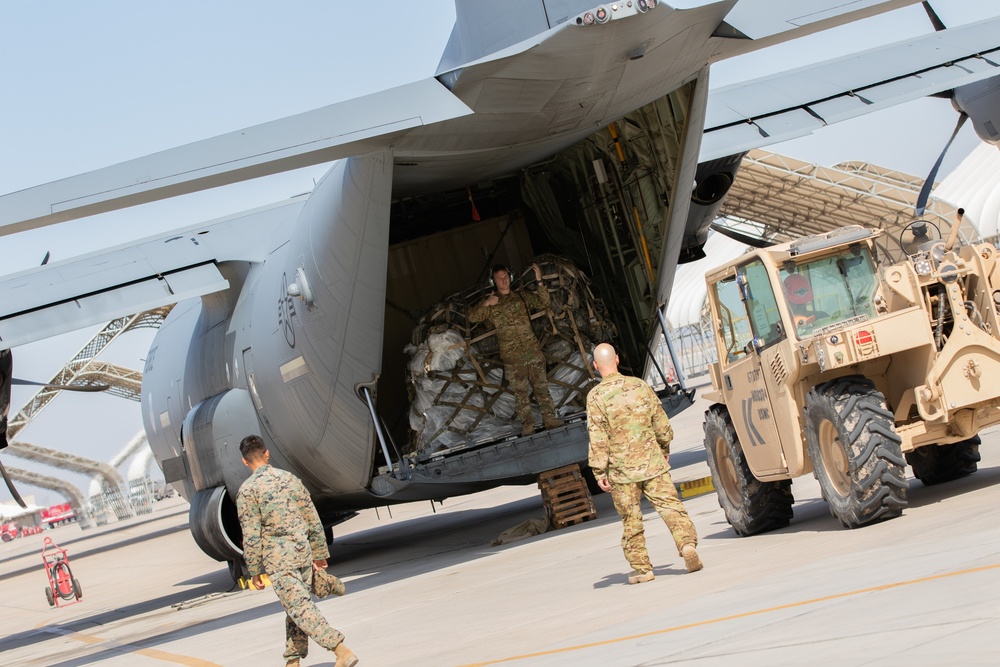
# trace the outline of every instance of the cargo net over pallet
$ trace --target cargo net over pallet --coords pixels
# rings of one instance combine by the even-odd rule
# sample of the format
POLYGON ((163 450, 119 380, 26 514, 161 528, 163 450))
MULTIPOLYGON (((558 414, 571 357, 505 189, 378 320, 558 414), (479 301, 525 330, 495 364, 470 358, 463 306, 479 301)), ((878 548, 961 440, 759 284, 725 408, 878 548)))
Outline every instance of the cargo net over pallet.
MULTIPOLYGON (((412 344, 404 348, 410 359, 407 366, 407 384, 410 397, 410 453, 419 457, 453 448, 479 444, 519 434, 522 427, 515 414, 514 396, 505 378, 495 330, 486 323, 469 324, 466 313, 492 292, 492 288, 475 288, 453 295, 432 307, 413 330, 412 344)), ((536 257, 550 296, 549 308, 531 312, 533 332, 540 342, 546 361, 549 390, 560 417, 584 411, 587 391, 598 381, 591 363, 593 345, 613 339, 615 328, 608 320, 603 302, 594 296, 586 277, 570 260, 553 254, 536 257)), ((531 266, 514 278, 512 289, 535 280, 531 266)), ((538 416, 537 401, 532 397, 533 412, 538 416)))

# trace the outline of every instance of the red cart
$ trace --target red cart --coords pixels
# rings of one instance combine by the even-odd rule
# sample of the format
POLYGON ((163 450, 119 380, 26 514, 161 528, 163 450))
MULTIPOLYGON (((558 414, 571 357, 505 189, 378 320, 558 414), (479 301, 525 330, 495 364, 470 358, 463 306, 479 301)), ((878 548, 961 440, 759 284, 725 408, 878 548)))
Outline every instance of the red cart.
POLYGON ((64 548, 58 547, 50 537, 45 537, 43 543, 42 558, 49 584, 45 591, 46 598, 50 606, 60 606, 60 602, 65 605, 80 601, 82 597, 82 589, 78 580, 73 577, 67 553, 64 548))

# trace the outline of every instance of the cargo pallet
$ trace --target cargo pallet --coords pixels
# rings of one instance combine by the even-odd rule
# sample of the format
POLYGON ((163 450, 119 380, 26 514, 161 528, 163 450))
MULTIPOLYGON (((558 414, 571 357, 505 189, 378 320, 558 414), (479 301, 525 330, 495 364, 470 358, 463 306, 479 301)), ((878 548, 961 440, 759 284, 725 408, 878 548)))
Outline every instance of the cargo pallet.
POLYGON ((597 518, 597 512, 586 482, 578 464, 572 464, 544 472, 538 475, 538 485, 541 492, 546 518, 553 529, 563 528, 597 518))

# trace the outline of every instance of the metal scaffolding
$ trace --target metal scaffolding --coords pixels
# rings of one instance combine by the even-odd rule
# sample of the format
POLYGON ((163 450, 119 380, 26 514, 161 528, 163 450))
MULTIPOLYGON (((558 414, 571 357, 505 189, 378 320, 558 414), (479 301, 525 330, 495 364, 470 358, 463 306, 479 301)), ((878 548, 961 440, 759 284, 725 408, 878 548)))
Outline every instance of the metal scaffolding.
MULTIPOLYGON (((88 385, 104 383, 111 385, 109 393, 138 401, 141 373, 94 360, 108 345, 126 331, 144 328, 157 328, 173 306, 166 306, 133 315, 118 318, 110 322, 87 343, 47 384, 54 385, 88 385)), ((9 421, 7 438, 12 439, 63 390, 56 388, 43 388, 9 421)))
POLYGON ((86 498, 78 488, 69 482, 53 477, 17 468, 8 467, 7 470, 13 481, 19 482, 55 491, 63 495, 77 514, 77 519, 83 529, 92 527, 92 522, 88 511, 86 498))
MULTIPOLYGON (((99 362, 94 359, 122 334, 127 331, 144 328, 157 328, 172 308, 171 305, 112 320, 86 344, 47 384, 54 385, 87 385, 108 384, 107 393, 135 401, 140 401, 142 376, 141 372, 106 362, 99 362)), ((134 514, 129 502, 129 490, 114 464, 101 463, 87 458, 20 442, 12 442, 6 452, 11 455, 88 475, 99 475, 104 483, 102 497, 107 505, 113 508, 119 519, 127 518, 134 514)), ((8 439, 13 440, 62 390, 57 387, 44 387, 33 396, 8 424, 8 439)), ((22 480, 27 483, 58 490, 65 493, 68 483, 61 483, 57 488, 52 486, 54 478, 25 472, 32 478, 22 480), (33 479, 48 480, 47 484, 37 484, 33 479)), ((77 510, 81 517, 87 514, 87 502, 81 491, 69 485, 80 500, 77 510)), ((91 523, 89 519, 80 525, 87 528, 91 523)))

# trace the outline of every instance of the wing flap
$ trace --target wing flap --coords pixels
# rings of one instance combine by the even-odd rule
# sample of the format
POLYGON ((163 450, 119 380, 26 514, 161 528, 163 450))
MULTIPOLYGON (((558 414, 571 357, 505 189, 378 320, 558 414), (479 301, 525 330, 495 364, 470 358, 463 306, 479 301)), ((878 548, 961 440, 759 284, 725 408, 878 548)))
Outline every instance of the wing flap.
POLYGON ((0 318, 0 349, 6 349, 113 319, 226 289, 230 285, 213 262, 177 270, 166 275, 151 276, 145 279, 72 299, 13 314, 0 318))
POLYGON ((991 77, 1000 73, 1000 22, 1000 18, 959 27, 862 53, 711 91, 700 160, 709 160, 806 135, 825 125, 991 77))
POLYGON ((0 278, 0 349, 5 349, 116 318, 226 289, 229 285, 217 266, 228 261, 262 262, 271 250, 282 241, 278 231, 293 222, 304 205, 307 197, 302 197, 82 256, 45 265, 0 278))

